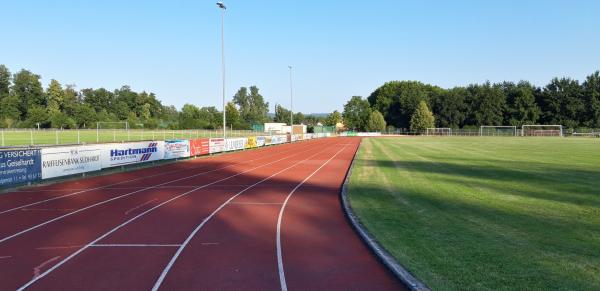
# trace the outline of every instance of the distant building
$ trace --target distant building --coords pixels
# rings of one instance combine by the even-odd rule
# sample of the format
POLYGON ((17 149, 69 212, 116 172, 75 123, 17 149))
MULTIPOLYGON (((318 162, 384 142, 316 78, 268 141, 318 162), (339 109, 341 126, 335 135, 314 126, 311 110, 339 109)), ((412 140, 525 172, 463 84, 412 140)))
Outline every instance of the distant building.
MULTIPOLYGON (((273 134, 286 134, 292 132, 291 127, 285 123, 265 123, 264 126, 264 132, 270 133, 273 134)), ((293 132, 293 134, 302 134, 307 132, 307 126, 302 124, 300 125, 294 125, 293 132)))

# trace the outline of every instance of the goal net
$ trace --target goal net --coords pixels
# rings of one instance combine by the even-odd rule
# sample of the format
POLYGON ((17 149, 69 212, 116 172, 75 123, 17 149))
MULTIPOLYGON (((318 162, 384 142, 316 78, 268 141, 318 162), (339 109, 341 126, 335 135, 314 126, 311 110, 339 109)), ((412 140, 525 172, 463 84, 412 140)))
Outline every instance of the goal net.
POLYGON ((96 129, 99 130, 114 129, 123 130, 127 130, 129 129, 129 125, 128 122, 97 122, 96 125, 96 129))
POLYGON ((452 134, 452 129, 450 128, 427 128, 426 131, 426 135, 429 136, 448 136, 452 134))
POLYGON ((516 126, 481 126, 480 129, 480 136, 515 136, 517 135, 517 131, 516 126))
POLYGON ((556 136, 563 137, 563 130, 562 125, 523 125, 521 131, 521 136, 556 136))

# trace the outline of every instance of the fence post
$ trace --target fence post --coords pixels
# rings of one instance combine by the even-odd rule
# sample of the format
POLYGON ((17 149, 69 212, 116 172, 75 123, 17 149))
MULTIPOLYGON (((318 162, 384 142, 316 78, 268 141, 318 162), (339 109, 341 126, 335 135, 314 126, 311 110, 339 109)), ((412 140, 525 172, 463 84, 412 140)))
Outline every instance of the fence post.
POLYGON ((116 129, 114 129, 113 132, 113 142, 116 142, 116 129))
POLYGON ((59 143, 58 130, 58 129, 55 130, 56 145, 60 144, 59 143))
POLYGON ((80 131, 81 130, 77 129, 77 143, 80 144, 81 144, 80 135, 80 131))
POLYGON ((1 138, 2 146, 5 146, 4 131, 3 129, 1 132, 1 138))
POLYGON ((30 140, 32 146, 34 144, 33 137, 33 130, 30 130, 30 140))
POLYGON ((99 143, 99 130, 97 127, 97 143, 99 143))

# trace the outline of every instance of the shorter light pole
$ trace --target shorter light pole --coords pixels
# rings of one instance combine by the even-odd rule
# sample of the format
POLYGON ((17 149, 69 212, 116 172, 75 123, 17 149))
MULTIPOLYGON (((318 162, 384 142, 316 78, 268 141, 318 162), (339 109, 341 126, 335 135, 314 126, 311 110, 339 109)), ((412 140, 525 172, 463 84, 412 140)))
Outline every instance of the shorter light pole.
POLYGON ((289 70, 290 84, 290 125, 291 131, 290 129, 290 134, 293 134, 293 99, 292 72, 292 66, 290 65, 288 65, 289 70))

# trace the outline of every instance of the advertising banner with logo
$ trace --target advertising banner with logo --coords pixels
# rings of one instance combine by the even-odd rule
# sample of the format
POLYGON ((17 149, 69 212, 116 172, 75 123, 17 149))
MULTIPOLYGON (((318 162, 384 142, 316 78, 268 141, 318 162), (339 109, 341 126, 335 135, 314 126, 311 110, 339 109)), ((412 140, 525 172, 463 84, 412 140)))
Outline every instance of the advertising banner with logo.
POLYGON ((102 166, 101 161, 102 145, 90 145, 88 146, 75 146, 63 147, 43 148, 41 151, 42 179, 46 179, 101 170, 102 166))
POLYGON ((103 145, 101 157, 102 168, 106 168, 113 167, 159 160, 163 160, 165 153, 165 141, 150 141, 148 142, 118 143, 107 144, 103 145))
POLYGON ((256 148, 257 146, 257 138, 255 137, 248 137, 247 139, 246 146, 244 146, 248 149, 252 148, 256 148))
POLYGON ((172 159, 185 158, 190 157, 190 140, 166 140, 165 143, 164 159, 172 159))
POLYGON ((194 139, 190 140, 190 146, 191 156, 208 155, 210 152, 210 139, 206 138, 201 138, 203 139, 194 139))
POLYGON ((210 138, 209 143, 209 152, 210 154, 217 153, 225 151, 225 139, 221 138, 210 138))
POLYGON ((257 138, 256 136, 256 141, 257 147, 261 147, 266 145, 266 137, 262 136, 258 136, 257 138))
POLYGON ((37 149, 0 150, 0 187, 15 184, 35 181, 41 179, 41 150, 36 148, 37 149))
POLYGON ((225 141, 225 151, 230 151, 241 150, 245 148, 247 142, 247 138, 227 138, 225 141))

